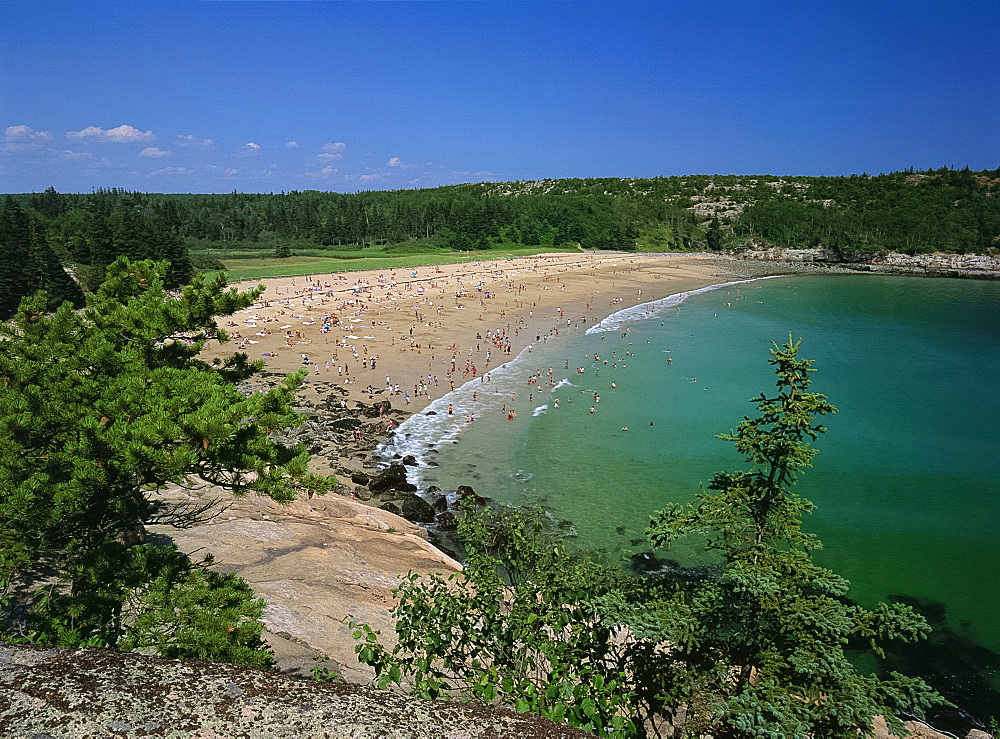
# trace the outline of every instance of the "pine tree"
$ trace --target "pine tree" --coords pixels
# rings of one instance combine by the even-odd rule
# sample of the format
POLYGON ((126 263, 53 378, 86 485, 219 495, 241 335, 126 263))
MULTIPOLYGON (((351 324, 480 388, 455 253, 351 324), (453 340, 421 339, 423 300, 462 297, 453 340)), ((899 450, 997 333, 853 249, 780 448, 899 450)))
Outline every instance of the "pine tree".
POLYGON ((283 448, 268 440, 269 433, 298 423, 290 403, 302 376, 291 377, 273 391, 244 397, 234 384, 262 367, 239 355, 222 365, 207 365, 196 358, 209 336, 220 332, 213 318, 251 305, 262 291, 226 291, 223 277, 209 283, 197 276, 175 299, 167 299, 163 284, 166 263, 130 262, 122 257, 108 267, 108 278, 80 312, 65 302, 49 315, 44 291, 23 300, 13 319, 0 327, 0 592, 16 587, 30 596, 28 625, 37 641, 64 646, 85 644, 153 648, 166 655, 213 657, 265 664, 269 659, 260 640, 260 604, 239 580, 210 572, 168 547, 140 543, 146 521, 178 519, 156 499, 156 491, 169 483, 188 483, 193 477, 239 494, 257 493, 288 502, 299 489, 322 492, 328 483, 306 471, 307 453, 283 448))

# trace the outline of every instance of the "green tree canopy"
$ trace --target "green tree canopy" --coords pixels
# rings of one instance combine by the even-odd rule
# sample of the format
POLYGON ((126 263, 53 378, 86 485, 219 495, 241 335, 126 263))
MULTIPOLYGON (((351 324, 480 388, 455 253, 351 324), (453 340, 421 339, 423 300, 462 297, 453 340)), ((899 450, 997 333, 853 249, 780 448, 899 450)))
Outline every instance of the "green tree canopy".
POLYGON ((306 472, 307 453, 282 448, 269 440, 268 433, 299 423, 290 403, 301 378, 295 375, 270 392, 243 395, 234 384, 262 367, 240 354, 214 366, 196 359, 209 337, 227 338, 213 318, 251 305, 263 288, 239 294, 220 278, 211 283, 198 276, 174 298, 162 286, 167 263, 131 262, 122 257, 108 267, 108 277, 81 312, 66 302, 49 314, 44 292, 23 300, 12 321, 0 325, 0 435, 0 587, 27 594, 30 626, 40 640, 67 646, 83 643, 141 645, 175 656, 209 656, 258 660, 261 605, 240 580, 207 571, 171 548, 141 544, 144 523, 176 521, 170 509, 157 502, 156 491, 169 483, 207 482, 241 495, 255 492, 283 502, 294 498, 298 489, 323 490, 326 481, 306 472))

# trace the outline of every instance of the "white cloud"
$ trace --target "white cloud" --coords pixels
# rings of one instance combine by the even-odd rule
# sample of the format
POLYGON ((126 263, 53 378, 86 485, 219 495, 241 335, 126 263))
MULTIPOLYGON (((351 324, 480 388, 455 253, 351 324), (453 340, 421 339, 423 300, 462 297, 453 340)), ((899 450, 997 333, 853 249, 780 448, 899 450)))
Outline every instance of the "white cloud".
POLYGON ((66 138, 72 140, 94 140, 117 143, 134 143, 155 141, 156 136, 150 131, 142 131, 130 125, 124 124, 115 128, 103 129, 97 126, 89 126, 79 131, 70 131, 66 133, 66 138))
POLYGON ((66 149, 59 154, 60 158, 72 161, 84 161, 94 159, 94 154, 87 152, 78 152, 66 149))
POLYGON ((234 155, 242 157, 257 156, 261 151, 261 146, 255 142, 251 141, 244 144, 234 155))
POLYGON ((299 144, 295 141, 294 140, 290 140, 285 143, 286 148, 299 148, 299 144))
POLYGON ((359 176, 359 180, 364 181, 373 181, 379 179, 379 174, 363 174, 359 176))
POLYGON ((346 149, 346 144, 341 142, 328 143, 323 144, 321 153, 317 154, 316 158, 322 161, 339 160, 343 158, 343 153, 346 149))
POLYGON ((339 169, 331 165, 327 165, 319 170, 305 172, 304 177, 308 179, 321 180, 325 180, 338 173, 339 169))
POLYGON ((67 149, 58 153, 59 158, 63 160, 84 164, 90 167, 108 167, 112 166, 110 161, 103 157, 98 157, 89 152, 80 152, 67 149))
POLYGON ((145 147, 139 154, 140 157, 153 158, 160 158, 172 156, 173 152, 167 150, 163 150, 156 147, 145 147))
POLYGON ((5 131, 5 138, 7 142, 18 143, 37 143, 52 140, 52 134, 47 131, 41 131, 35 130, 24 124, 20 124, 7 127, 5 131))
POLYGON ((395 156, 390 158, 387 162, 387 166, 392 167, 398 167, 402 164, 399 156, 395 156))
POLYGON ((183 135, 179 134, 176 137, 176 142, 178 146, 187 147, 209 148, 215 145, 214 139, 209 138, 200 138, 190 134, 183 135))
POLYGON ((149 175, 156 176, 160 175, 173 176, 186 175, 192 173, 193 170, 182 167, 166 167, 152 172, 149 175))

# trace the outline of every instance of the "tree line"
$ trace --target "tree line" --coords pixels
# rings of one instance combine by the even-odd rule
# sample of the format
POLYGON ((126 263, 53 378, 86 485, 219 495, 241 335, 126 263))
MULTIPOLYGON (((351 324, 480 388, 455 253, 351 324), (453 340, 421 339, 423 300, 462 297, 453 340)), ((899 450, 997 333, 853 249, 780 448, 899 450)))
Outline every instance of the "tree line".
POLYGON ((42 193, 7 196, 0 239, 0 317, 10 317, 19 298, 44 285, 53 295, 79 300, 54 267, 73 265, 74 275, 85 289, 95 290, 104 277, 104 269, 117 258, 168 260, 167 287, 185 285, 196 268, 221 268, 219 256, 288 256, 294 253, 338 253, 390 247, 402 253, 441 250, 461 251, 525 247, 665 251, 738 248, 766 245, 790 247, 823 246, 845 254, 897 251, 913 254, 934 251, 988 253, 1000 247, 1000 172, 942 169, 844 177, 800 177, 701 175, 644 179, 610 178, 467 184, 429 189, 346 193, 298 191, 264 194, 148 194, 112 188, 65 195, 50 187, 42 193))

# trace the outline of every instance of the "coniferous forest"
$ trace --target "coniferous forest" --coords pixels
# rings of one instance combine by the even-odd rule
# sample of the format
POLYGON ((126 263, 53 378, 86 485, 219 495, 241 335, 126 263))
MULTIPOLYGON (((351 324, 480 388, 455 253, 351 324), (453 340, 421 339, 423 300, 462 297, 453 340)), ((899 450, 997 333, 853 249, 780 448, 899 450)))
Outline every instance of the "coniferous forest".
POLYGON ((93 291, 104 278, 104 268, 119 256, 170 261, 164 284, 171 288, 186 283, 196 269, 220 269, 224 259, 292 256, 360 256, 376 252, 388 255, 521 248, 570 248, 657 251, 720 249, 765 245, 829 248, 844 254, 956 252, 987 253, 1000 247, 1000 171, 940 170, 840 177, 801 177, 697 175, 648 179, 574 179, 456 185, 431 189, 342 193, 311 191, 263 194, 150 194, 103 188, 87 194, 61 194, 51 187, 42 193, 7 196, 0 215, 0 316, 10 317, 21 297, 46 287, 55 304, 65 298, 79 305, 80 291, 59 267, 70 267, 82 286, 93 291))

